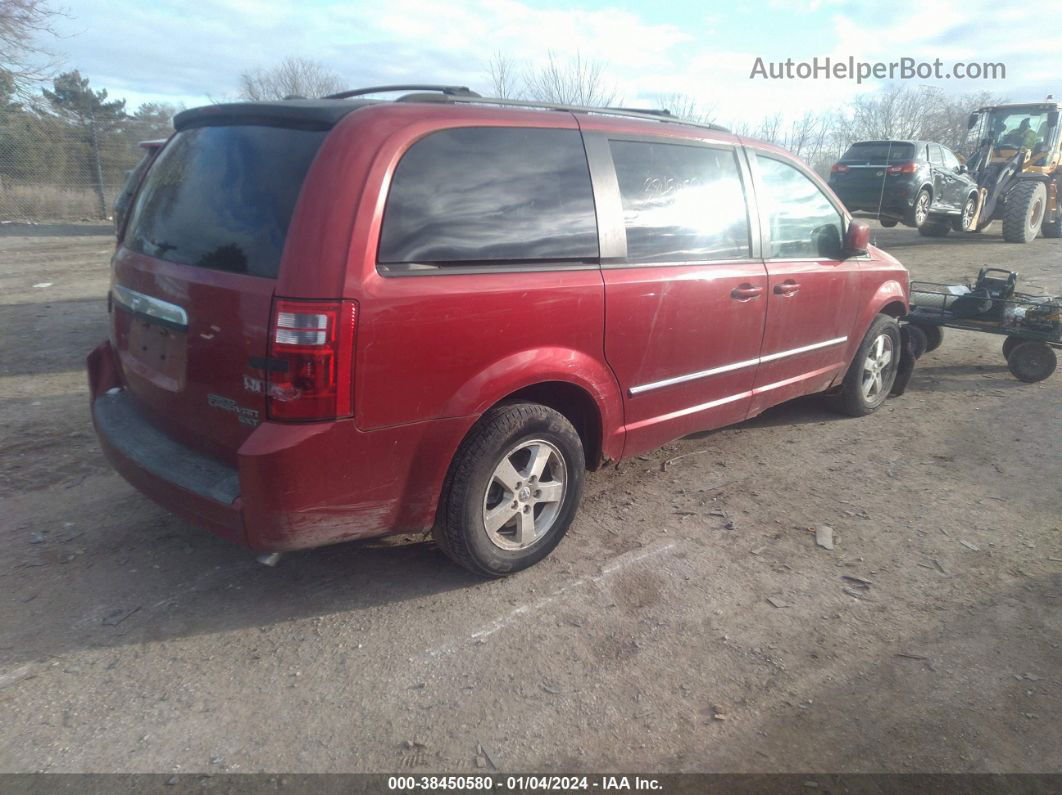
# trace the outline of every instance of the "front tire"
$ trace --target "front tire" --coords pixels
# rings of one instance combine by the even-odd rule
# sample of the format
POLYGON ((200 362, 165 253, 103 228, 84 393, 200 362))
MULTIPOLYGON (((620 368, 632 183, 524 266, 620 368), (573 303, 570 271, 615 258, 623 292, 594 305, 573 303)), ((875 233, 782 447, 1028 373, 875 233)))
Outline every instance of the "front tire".
POLYGON ((878 314, 863 339, 844 378, 840 392, 834 396, 833 403, 836 410, 851 416, 865 416, 871 414, 883 405, 891 390, 896 377, 901 354, 901 337, 899 324, 896 319, 890 316, 878 314))
POLYGON ((974 217, 977 207, 978 198, 977 194, 971 194, 964 203, 961 212, 960 216, 952 220, 952 228, 957 232, 965 232, 967 233, 976 231, 974 221, 974 217))
POLYGON ((898 220, 891 218, 880 218, 879 222, 883 228, 892 228, 898 225, 898 220))
POLYGON ((1030 180, 1026 180, 1018 183, 1007 196, 1003 219, 1003 237, 1007 242, 1018 243, 1028 243, 1033 241, 1040 233, 1046 207, 1047 192, 1044 183, 1030 180))
POLYGON ((525 569, 547 556, 563 538, 573 520, 581 500, 585 471, 585 455, 579 434, 563 414, 545 406, 531 403, 508 403, 489 410, 471 430, 455 456, 441 502, 439 516, 433 535, 440 548, 453 560, 478 575, 498 578, 525 569))

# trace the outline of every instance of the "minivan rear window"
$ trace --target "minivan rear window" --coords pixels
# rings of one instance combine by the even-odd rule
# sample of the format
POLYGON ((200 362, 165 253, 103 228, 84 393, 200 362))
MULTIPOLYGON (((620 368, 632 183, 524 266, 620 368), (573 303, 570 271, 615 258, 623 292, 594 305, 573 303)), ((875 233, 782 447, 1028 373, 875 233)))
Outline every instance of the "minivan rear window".
POLYGON ((136 200, 124 242, 125 247, 166 261, 275 279, 293 210, 308 169, 328 131, 265 126, 235 125, 192 128, 177 133, 154 161, 136 200))
POLYGON ((597 226, 590 176, 581 137, 576 129, 496 128, 459 128, 436 132, 415 143, 400 161, 393 179, 385 210, 378 255, 380 264, 485 264, 502 262, 575 261, 598 258, 597 226))
POLYGON ((909 161, 915 159, 915 148, 913 144, 905 143, 874 142, 852 144, 841 159, 845 161, 856 161, 874 164, 909 161))

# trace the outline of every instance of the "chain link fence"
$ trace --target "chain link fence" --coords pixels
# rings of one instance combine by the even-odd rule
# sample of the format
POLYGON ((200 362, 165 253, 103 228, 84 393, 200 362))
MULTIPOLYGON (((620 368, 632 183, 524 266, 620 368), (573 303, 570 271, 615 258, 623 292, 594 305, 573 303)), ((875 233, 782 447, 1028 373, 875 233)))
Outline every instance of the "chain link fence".
POLYGON ((114 203, 124 184, 127 174, 141 160, 145 150, 137 144, 141 141, 164 137, 167 133, 155 125, 128 120, 100 129, 70 125, 57 119, 30 113, 21 112, 0 116, 0 222, 81 221, 100 221, 112 218, 114 203))

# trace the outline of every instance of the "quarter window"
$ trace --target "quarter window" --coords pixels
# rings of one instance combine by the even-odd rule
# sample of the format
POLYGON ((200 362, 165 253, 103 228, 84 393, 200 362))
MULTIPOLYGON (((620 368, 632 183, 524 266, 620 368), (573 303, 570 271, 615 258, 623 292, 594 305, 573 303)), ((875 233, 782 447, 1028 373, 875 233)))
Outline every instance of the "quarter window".
POLYGON ((414 144, 398 163, 385 210, 378 257, 380 264, 435 264, 585 260, 598 258, 597 228, 589 171, 579 131, 535 128, 461 128, 436 132, 414 144))
POLYGON ((768 223, 770 241, 767 257, 772 258, 808 258, 839 259, 842 247, 843 217, 815 183, 798 169, 787 163, 770 157, 758 156, 757 160, 762 188, 759 194, 761 210, 768 223))
POLYGON ((749 227, 744 194, 734 150, 649 142, 611 141, 610 145, 620 190, 626 235, 628 260, 632 262, 672 262, 717 260, 749 257, 749 227))

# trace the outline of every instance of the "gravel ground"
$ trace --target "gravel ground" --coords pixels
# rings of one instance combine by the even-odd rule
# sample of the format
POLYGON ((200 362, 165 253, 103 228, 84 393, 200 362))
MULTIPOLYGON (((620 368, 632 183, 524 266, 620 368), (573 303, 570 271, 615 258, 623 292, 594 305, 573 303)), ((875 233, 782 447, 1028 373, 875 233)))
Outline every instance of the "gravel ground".
MULTIPOLYGON (((1062 408, 1062 375, 1035 386, 1019 383, 1006 371, 997 336, 948 331, 943 347, 921 359, 908 392, 868 419, 842 419, 809 398, 785 405, 742 425, 693 437, 590 477, 584 508, 568 537, 546 562, 514 578, 485 583, 452 566, 430 542, 411 539, 340 546, 287 556, 276 569, 164 512, 110 472, 96 445, 87 415, 83 357, 106 333, 105 298, 110 240, 62 230, 57 237, 0 235, 0 771, 138 772, 590 770, 772 772, 859 771, 1062 772, 1062 408), (836 548, 817 548, 812 528, 831 525, 836 548)), ((916 278, 957 280, 987 263, 1021 270, 1026 284, 1062 293, 1062 243, 1046 239, 1021 247, 1002 243, 997 225, 982 235, 931 241, 906 228, 876 231, 878 242, 906 263, 916 278)))

